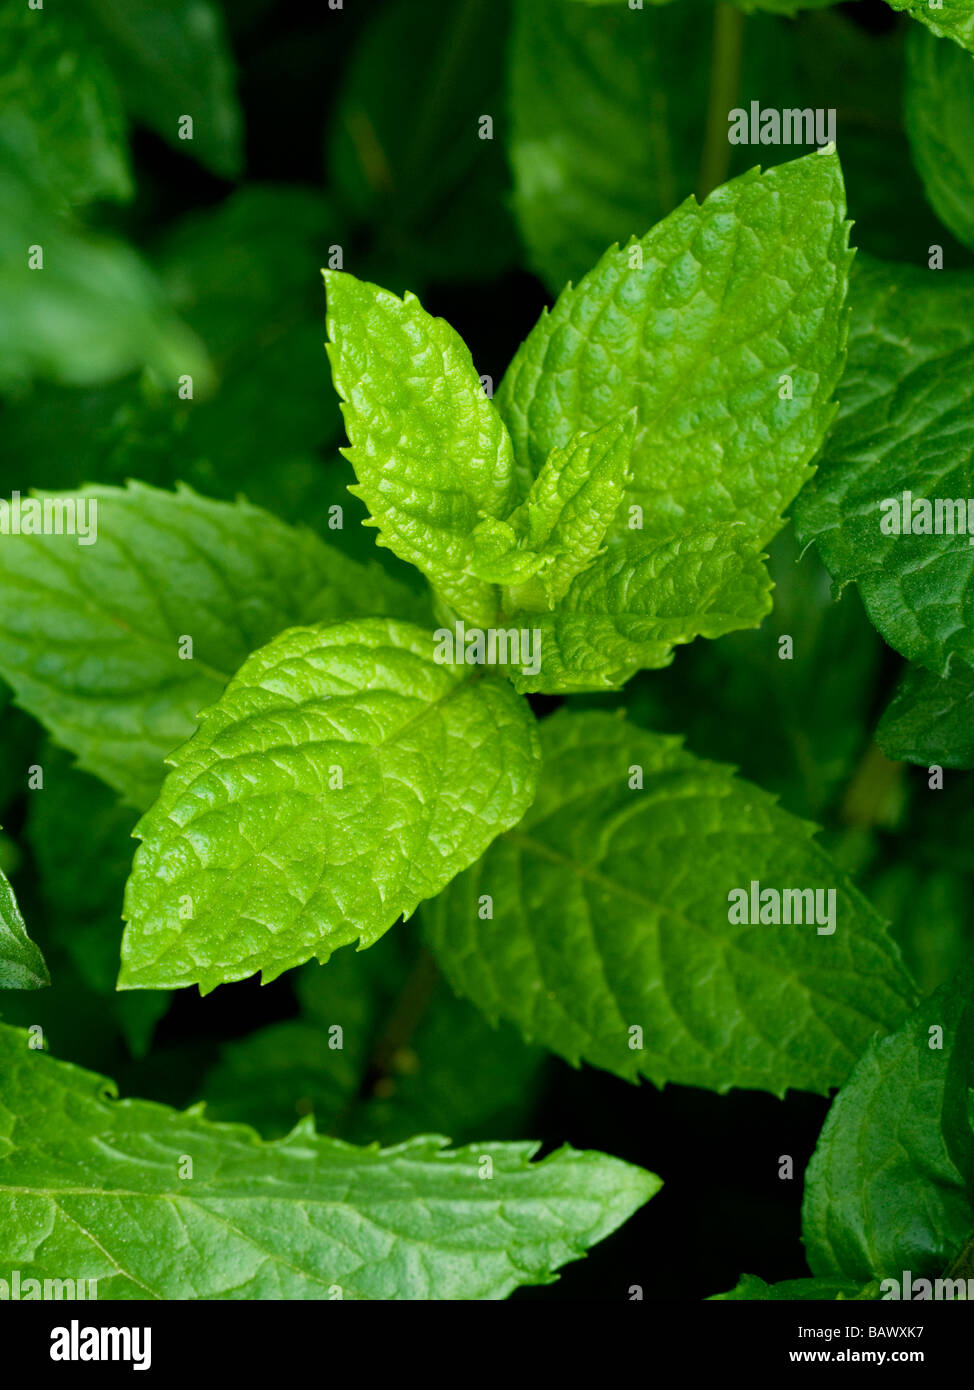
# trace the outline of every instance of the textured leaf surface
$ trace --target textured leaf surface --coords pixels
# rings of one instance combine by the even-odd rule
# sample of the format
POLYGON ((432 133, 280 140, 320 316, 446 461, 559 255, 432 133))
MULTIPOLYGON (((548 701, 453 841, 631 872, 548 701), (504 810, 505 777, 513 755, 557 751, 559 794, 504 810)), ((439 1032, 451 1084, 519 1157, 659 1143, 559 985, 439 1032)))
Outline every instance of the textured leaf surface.
POLYGON ((538 739, 529 709, 505 681, 435 662, 432 634, 410 625, 379 619, 289 630, 248 659, 216 705, 206 712, 197 735, 170 759, 173 768, 156 803, 135 829, 142 840, 126 892, 121 988, 199 986, 203 990, 262 971, 265 981, 315 956, 323 963, 342 944, 367 946, 478 858, 497 834, 517 823, 534 797, 538 739), (180 912, 191 901, 192 918, 180 912))
POLYGON ((958 663, 954 665, 950 675, 943 678, 915 666, 909 667, 881 719, 876 734, 877 741, 887 757, 928 766, 935 764, 946 767, 966 769, 974 767, 974 672, 958 663))
POLYGON ((414 295, 403 298, 339 272, 325 272, 328 301, 329 356, 351 446, 344 451, 356 470, 358 486, 349 490, 363 499, 379 532, 378 542, 419 568, 462 617, 489 625, 497 603, 489 584, 474 580, 467 572, 472 549, 471 533, 481 516, 505 516, 515 501, 512 445, 504 426, 482 387, 468 349, 446 321, 428 316, 414 295))
POLYGON ((6 535, 0 545, 0 672, 13 688, 18 702, 43 722, 58 743, 76 755, 82 767, 101 777, 140 809, 149 804, 164 776, 163 758, 194 731, 196 714, 215 699, 250 652, 291 623, 367 613, 410 612, 411 599, 377 567, 359 566, 306 530, 292 528, 247 503, 217 503, 183 489, 173 494, 134 484, 127 489, 90 487, 67 497, 97 502, 97 540, 83 545, 75 535, 6 535), (180 658, 180 642, 192 637, 192 659, 180 658))
MULTIPOLYGON (((868 262, 857 267, 852 293, 853 315, 848 368, 843 379, 841 412, 814 479, 795 506, 795 526, 803 546, 814 540, 836 585, 856 582, 870 618, 884 638, 905 656, 943 675, 955 659, 974 665, 974 548, 967 533, 884 534, 882 501, 903 502, 903 493, 930 503, 963 500, 966 532, 967 499, 974 496, 974 273, 936 273, 911 267, 868 262)), ((957 525, 953 508, 941 523, 957 525)))
POLYGON ((922 177, 929 201, 946 226, 969 248, 974 245, 974 55, 955 43, 914 26, 910 31, 907 42, 906 120, 914 161, 922 177))
POLYGON ((974 3, 970 0, 951 0, 937 8, 931 7, 928 0, 887 0, 893 9, 905 12, 926 26, 936 35, 953 41, 968 51, 974 51, 974 3))
POLYGON ((497 840, 482 860, 427 908, 431 946, 451 983, 492 1017, 505 1017, 574 1064, 583 1059, 620 1075, 706 1086, 723 1092, 735 1085, 782 1092, 788 1087, 822 1091, 842 1081, 873 1031, 898 1022, 913 1000, 910 984, 878 916, 812 839, 812 827, 779 809, 771 796, 735 778, 731 769, 695 759, 672 738, 644 733, 611 716, 592 714, 554 716, 542 723, 544 766, 537 799, 521 824, 497 840), (728 893, 753 881, 764 887, 834 888, 836 932, 820 936, 814 925, 731 925, 728 893), (637 791, 629 786, 634 766, 643 768, 644 786, 637 791), (493 898, 493 917, 482 921, 482 896, 493 898), (630 1046, 634 1026, 642 1030, 641 1046, 630 1046))
POLYGON ((143 1100, 117 1100, 105 1079, 27 1048, 27 1034, 0 1024, 0 1073, 5 1078, 0 1130, 0 1262, 27 1277, 97 1279, 100 1299, 326 1299, 337 1295, 351 1299, 501 1299, 522 1283, 551 1283, 555 1270, 610 1233, 660 1189, 655 1176, 615 1159, 566 1147, 536 1164, 534 1143, 492 1144, 450 1151, 443 1139, 420 1137, 392 1150, 360 1149, 317 1135, 307 1122, 277 1143, 265 1143, 247 1126, 211 1124, 197 1111, 180 1112, 143 1100), (481 1178, 483 1156, 493 1160, 493 1178, 481 1178), (193 1159, 193 1176, 185 1177, 185 1156, 193 1159))
POLYGON ((613 546, 575 579, 555 613, 530 614, 515 621, 532 623, 540 633, 541 671, 536 675, 511 674, 517 690, 551 692, 618 688, 639 669, 664 667, 672 660, 674 644, 688 643, 698 636, 713 638, 742 627, 756 627, 771 608, 771 582, 761 556, 753 554, 740 527, 722 525, 685 531, 669 539, 643 539, 613 546))
POLYGON ((644 533, 665 537, 685 527, 740 521, 757 549, 779 530, 782 512, 810 474, 810 464, 835 413, 830 399, 843 367, 847 322, 843 309, 849 264, 841 172, 835 154, 823 151, 761 173, 755 170, 717 189, 701 206, 691 197, 632 247, 610 249, 576 287, 564 289, 551 313, 545 313, 517 353, 495 398, 512 436, 525 485, 539 472, 552 448, 565 446, 577 430, 594 430, 637 410, 627 503, 642 506, 644 533), (791 377, 793 399, 781 400, 782 376, 791 377), (629 264, 636 249, 642 252, 642 269, 629 264))
POLYGON ((235 97, 233 65, 225 37, 221 9, 207 0, 79 0, 78 8, 121 87, 127 106, 134 117, 152 128, 175 149, 194 157, 224 179, 237 176, 242 165, 242 121, 235 97), (180 121, 186 114, 193 118, 192 139, 179 136, 180 121))
POLYGON ((0 989, 35 989, 50 984, 48 973, 40 952, 28 936, 12 887, 0 869, 0 989))
POLYGON ((505 611, 548 609, 556 605, 568 589, 573 579, 601 553, 605 537, 618 509, 628 477, 628 460, 631 447, 631 421, 576 435, 566 449, 554 449, 521 504, 502 522, 493 522, 494 527, 508 536, 508 544, 536 553, 541 561, 538 570, 514 578, 497 581, 511 586, 503 601, 505 611))
POLYGON ((72 204, 99 198, 127 199, 132 191, 123 114, 115 85, 96 48, 69 14, 59 12, 60 8, 32 9, 25 5, 5 4, 0 11, 0 93, 4 108, 4 141, 33 180, 42 180, 56 198, 72 204))
POLYGON ((909 1269, 915 1278, 940 1276, 974 1229, 974 1012, 968 971, 924 1001, 895 1033, 871 1043, 833 1104, 807 1172, 803 1216, 803 1236, 812 1272, 824 1276, 899 1278, 909 1269))

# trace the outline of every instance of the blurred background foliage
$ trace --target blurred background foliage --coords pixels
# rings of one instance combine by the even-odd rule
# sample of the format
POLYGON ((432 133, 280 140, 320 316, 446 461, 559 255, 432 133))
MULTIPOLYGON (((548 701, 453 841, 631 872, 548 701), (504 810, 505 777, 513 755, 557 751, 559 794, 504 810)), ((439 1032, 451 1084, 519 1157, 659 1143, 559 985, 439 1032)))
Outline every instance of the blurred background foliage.
MULTIPOLYGON (((699 195, 751 165, 794 156, 790 147, 731 147, 726 112, 739 105, 835 107, 855 243, 877 256, 923 264, 936 243, 954 268, 973 262, 928 204, 914 158, 932 138, 908 96, 938 40, 876 0, 799 11, 791 0, 769 0, 761 13, 693 0, 647 9, 634 29, 622 4, 547 0, 356 0, 341 7, 237 0, 46 0, 41 11, 7 0, 0 4, 0 485, 5 493, 135 478, 227 498, 240 495, 416 582, 414 573, 374 546, 339 452, 341 421, 326 362, 320 266, 332 264, 420 298, 457 327, 494 385, 542 308, 612 242, 641 234, 691 192, 699 195), (344 531, 327 529, 328 507, 345 507, 344 531), (179 138, 182 116, 193 115, 192 139, 179 138)), ((134 814, 51 745, 0 689, 0 855, 56 983, 43 994, 2 998, 8 1021, 42 1024, 55 1053, 119 1078, 124 1091, 181 1105, 205 1097, 215 1117, 250 1121, 274 1137, 311 1112, 322 1129, 359 1142, 438 1130, 459 1141, 533 1136, 616 1153, 664 1175, 664 1194, 552 1288, 519 1292, 518 1298, 706 1295, 731 1286, 745 1268, 779 1280, 805 1272, 799 1238, 801 1175, 827 1108, 822 1098, 633 1087, 587 1067, 578 1073, 485 1021, 438 979, 415 920, 364 953, 348 952, 260 987, 254 979, 210 995, 114 992, 122 889, 131 859, 134 814), (44 793, 24 790, 32 765, 44 767, 44 793), (781 1155, 794 1158, 794 1179, 778 1178, 781 1155)), ((575 697, 576 705, 620 706, 646 727, 683 733, 694 753, 727 761, 811 820, 889 918, 924 989, 948 977, 971 944, 974 816, 963 775, 930 798, 924 771, 886 761, 871 739, 899 665, 865 619, 853 592, 834 602, 825 573, 786 530, 774 545, 775 610, 760 630, 682 649, 668 671, 643 673, 618 696, 575 697), (779 639, 792 637, 795 659, 779 661, 779 639)), ((974 109, 970 78, 956 90, 957 111, 974 109)), ((956 228, 967 214, 940 206, 956 228)), ((533 701, 542 717, 557 701, 533 701)))

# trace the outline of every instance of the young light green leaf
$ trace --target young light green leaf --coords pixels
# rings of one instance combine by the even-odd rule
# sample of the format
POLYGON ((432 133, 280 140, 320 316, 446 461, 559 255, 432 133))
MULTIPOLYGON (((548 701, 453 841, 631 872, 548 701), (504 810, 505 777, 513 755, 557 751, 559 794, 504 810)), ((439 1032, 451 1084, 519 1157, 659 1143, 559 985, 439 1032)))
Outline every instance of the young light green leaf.
POLYGON ((942 221, 966 246, 974 248, 974 142, 970 139, 974 124, 974 57, 967 49, 913 25, 907 37, 907 72, 905 98, 905 116, 914 162, 922 177, 928 199, 942 221))
POLYGON ((735 777, 731 768, 695 759, 673 738, 647 734, 608 714, 558 714, 541 724, 544 761, 537 799, 521 824, 495 842, 484 858, 426 909, 431 945, 448 979, 492 1018, 509 1017, 531 1038, 575 1063, 583 1059, 625 1077, 703 1086, 723 1092, 735 1085, 783 1093, 789 1087, 823 1092, 842 1081, 872 1032, 898 1022, 913 1002, 912 987, 879 917, 812 838, 814 828, 781 810, 771 796, 735 777), (801 925, 785 925, 785 889, 804 891, 801 925), (752 920, 750 903, 758 892, 765 923, 752 920), (780 925, 768 922, 778 901, 780 925))
POLYGON ((541 552, 550 560, 534 583, 515 581, 503 598, 505 611, 545 610, 553 607, 564 597, 572 582, 603 552, 603 543, 617 512, 630 477, 628 469, 633 423, 632 418, 591 433, 578 432, 565 449, 554 448, 524 499, 507 520, 527 546, 541 552))
POLYGON ((637 410, 630 470, 634 477, 615 527, 621 536, 637 517, 645 534, 658 539, 689 527, 741 522, 756 551, 780 529, 782 512, 811 473, 811 463, 835 414, 831 396, 843 369, 848 324, 844 304, 850 258, 841 171, 834 151, 824 150, 764 172, 753 170, 718 189, 700 205, 691 197, 642 238, 621 249, 612 247, 577 286, 564 289, 551 313, 545 313, 515 356, 495 399, 514 442, 523 495, 554 447, 565 447, 577 430, 594 430, 637 410))
POLYGON ((377 541, 420 569, 461 617, 489 625, 496 612, 496 598, 490 586, 469 573, 474 528, 483 516, 504 517, 516 501, 512 447, 504 425, 482 388, 468 349, 446 321, 429 316, 409 292, 403 299, 345 273, 326 271, 330 360, 351 446, 343 451, 354 466, 359 485, 349 489, 366 503, 379 534, 377 541))
POLYGON ((135 829, 141 841, 126 892, 120 988, 168 988, 198 983, 202 992, 261 971, 265 982, 315 956, 323 964, 340 945, 370 944, 479 857, 498 833, 516 824, 532 801, 536 787, 537 733, 529 709, 504 680, 436 661, 432 634, 407 624, 378 619, 288 630, 248 659, 216 705, 204 713, 198 733, 169 759, 172 767, 158 800, 135 829))
POLYGON ((4 873, 0 869, 0 989, 35 989, 50 985, 50 979, 41 953, 29 937, 12 888, 4 873))
POLYGON ((305 1121, 280 1142, 266 1143, 248 1126, 209 1123, 198 1108, 182 1112, 144 1100, 119 1100, 105 1078, 29 1049, 27 1033, 0 1024, 0 1072, 4 1079, 4 1105, 0 1128, 0 1264, 20 1269, 22 1278, 96 1280, 99 1299, 502 1299, 522 1283, 552 1283, 555 1271, 613 1231, 661 1188, 655 1175, 605 1155, 565 1147, 533 1164, 538 1144, 487 1144, 450 1151, 447 1140, 426 1135, 390 1149, 357 1148, 320 1135, 305 1121), (483 1182, 483 1158, 491 1160, 492 1180, 483 1182))
POLYGON ((940 1276, 974 1230, 974 1012, 969 971, 922 1002, 894 1033, 870 1044, 833 1104, 807 1172, 803 1213, 803 1235, 810 1267, 816 1275, 858 1280, 900 1278, 907 1269, 915 1277, 940 1276))
POLYGON ((31 180, 43 183, 55 201, 73 205, 101 198, 127 200, 133 192, 126 143, 125 121, 116 86, 99 53, 73 15, 56 7, 40 8, 9 4, 0 8, 0 70, 3 74, 4 140, 12 157, 31 180))
POLYGON ((967 51, 974 51, 974 2, 970 0, 950 0, 946 3, 935 7, 926 0, 887 0, 894 10, 904 11, 931 30, 933 34, 953 41, 967 51))
POLYGON ((79 0, 78 11, 113 71, 131 115, 152 128, 176 150, 194 157, 219 176, 232 179, 239 174, 243 160, 242 118, 234 92, 234 71, 220 8, 207 0, 79 0))
POLYGON ((846 1280, 825 1278, 815 1279, 793 1279, 770 1284, 756 1276, 743 1274, 734 1288, 726 1293, 711 1296, 710 1301, 822 1301, 871 1299, 878 1297, 878 1285, 872 1284, 863 1289, 860 1285, 846 1280))
POLYGON ((878 725, 875 738, 887 757, 927 766, 935 765, 964 769, 974 768, 974 673, 969 667, 956 663, 947 677, 941 677, 916 666, 909 666, 878 725))
POLYGON ((510 673, 516 688, 523 692, 557 693, 617 688, 639 670, 665 667, 673 658, 674 645, 690 642, 699 636, 714 638, 743 627, 756 627, 771 609, 771 582, 762 555, 754 555, 740 526, 722 525, 685 530, 668 539, 647 538, 616 543, 574 580, 555 612, 517 616, 512 622, 531 624, 539 634, 540 668, 536 674, 510 673))
MULTIPOLYGON (((92 487, 53 500, 53 518, 75 518, 75 534, 7 534, 0 547, 0 672, 13 688, 18 703, 43 722, 58 743, 77 756, 80 766, 102 778, 141 810, 151 802, 164 776, 163 758, 193 732, 197 712, 214 701, 250 651, 292 623, 396 611, 410 617, 417 607, 409 594, 377 566, 360 567, 304 529, 290 527, 249 504, 213 502, 183 488, 172 494, 132 482, 128 488, 92 487)), ((22 518, 30 504, 20 498, 22 518)))
POLYGON ((974 517, 968 499, 974 496, 974 272, 935 274, 910 266, 863 262, 853 279, 853 321, 848 368, 842 383, 842 408, 812 484, 804 491, 793 512, 801 544, 815 543, 838 588, 855 581, 871 620, 887 642, 909 659, 945 676, 955 660, 974 666, 974 517))

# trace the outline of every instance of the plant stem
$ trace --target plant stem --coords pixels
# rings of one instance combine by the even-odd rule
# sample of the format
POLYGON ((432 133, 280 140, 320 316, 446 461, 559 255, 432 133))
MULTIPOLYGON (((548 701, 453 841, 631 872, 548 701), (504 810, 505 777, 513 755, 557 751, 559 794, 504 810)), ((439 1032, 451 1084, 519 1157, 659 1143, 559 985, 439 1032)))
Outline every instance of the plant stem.
POLYGON ((730 165, 731 151, 728 139, 728 114, 736 104, 739 86, 744 15, 738 7, 721 1, 715 5, 710 83, 706 131, 698 184, 698 197, 701 202, 715 188, 726 181, 730 165))

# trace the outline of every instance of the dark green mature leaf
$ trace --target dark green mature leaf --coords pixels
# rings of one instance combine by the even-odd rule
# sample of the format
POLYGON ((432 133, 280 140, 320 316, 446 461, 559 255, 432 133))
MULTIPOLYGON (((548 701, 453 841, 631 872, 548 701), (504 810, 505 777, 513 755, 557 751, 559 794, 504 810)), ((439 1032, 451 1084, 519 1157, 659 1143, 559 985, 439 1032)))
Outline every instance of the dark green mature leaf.
MULTIPOLYGON (((686 527, 741 522, 756 549, 767 542, 781 526, 781 514, 811 473, 810 464, 836 411, 830 400, 844 364, 847 318, 843 309, 849 264, 841 172, 834 152, 823 151, 761 173, 756 169, 714 191, 701 206, 692 197, 638 242, 609 250, 577 286, 564 289, 551 313, 545 313, 514 358, 495 399, 513 440, 524 487, 539 472, 552 448, 565 446, 578 429, 593 430, 638 410, 627 502, 642 507, 642 529, 653 537, 669 536, 686 527)), ((616 529, 624 535, 631 522, 623 506, 616 529)))
POLYGON ((974 144, 970 138, 974 125, 974 56, 961 46, 914 26, 909 33, 907 44, 906 122, 914 160, 924 182, 928 200, 945 223, 964 244, 974 249, 974 144))
POLYGON ((952 40, 966 50, 974 52, 974 3, 970 0, 950 0, 937 6, 931 5, 930 0, 887 0, 893 9, 905 12, 931 30, 935 35, 952 40))
POLYGON ((617 2, 612 13, 563 0, 516 0, 510 64, 510 154, 515 184, 514 207, 531 263, 555 294, 590 268, 609 244, 640 234, 671 211, 696 183, 707 110, 708 64, 699 60, 699 46, 709 22, 708 8, 686 0, 663 9, 632 10, 617 2))
POLYGON ((506 516, 516 500, 512 446, 504 424, 483 391, 469 351, 446 321, 429 316, 412 293, 402 298, 341 272, 324 272, 328 298, 329 356, 351 446, 342 451, 354 466, 359 485, 349 489, 367 504, 378 541, 421 570, 461 617, 489 624, 496 613, 496 597, 490 585, 471 576, 472 530, 483 516, 506 516))
MULTIPOLYGON (((37 759, 43 769, 43 786, 30 793, 26 837, 39 871, 39 894, 46 913, 44 941, 69 959, 86 987, 103 998, 102 1007, 115 1018, 131 1052, 140 1057, 148 1050, 156 1024, 166 1012, 171 998, 165 991, 117 992, 115 988, 122 932, 121 904, 133 854, 132 830, 138 814, 119 800, 107 786, 72 767, 70 757, 49 744, 37 759)), ((52 957, 52 968, 60 984, 58 962, 52 957)))
POLYGON ((718 642, 698 643, 682 652, 668 671, 638 677, 626 688, 624 704, 630 720, 656 732, 680 733, 698 754, 738 766, 745 777, 778 796, 787 809, 803 817, 820 818, 852 772, 867 743, 872 726, 875 684, 883 648, 854 591, 848 591, 838 603, 832 599, 828 575, 811 552, 800 558, 792 527, 786 527, 771 545, 769 567, 774 584, 772 613, 757 631, 733 633, 718 642))
POLYGON ((756 1276, 744 1274, 733 1289, 725 1293, 712 1296, 708 1301, 813 1301, 874 1298, 878 1296, 878 1285, 868 1285, 864 1290, 857 1284, 843 1279, 795 1279, 770 1284, 756 1276))
POLYGON ((968 499, 974 495, 974 274, 938 272, 867 262, 858 266, 853 282, 853 316, 848 367, 842 383, 842 408, 815 478, 795 506, 795 526, 803 546, 814 541, 838 588, 855 581, 871 620, 887 641, 905 656, 944 676, 956 660, 974 665, 974 547, 968 525, 968 499), (928 524, 917 502, 924 501, 930 516, 931 533, 885 534, 880 524, 901 523, 904 510, 911 527, 928 524), (963 504, 961 522, 951 502, 956 498, 963 504))
POLYGON ((133 192, 126 143, 125 121, 115 84, 99 53, 73 15, 59 7, 29 8, 27 4, 6 3, 0 10, 0 93, 4 110, 4 140, 11 155, 31 180, 43 184, 55 201, 74 204, 101 198, 127 200, 133 192))
POLYGON ((215 173, 228 179, 238 176, 243 162, 242 118, 234 95, 234 66, 225 39, 222 11, 208 0, 79 0, 79 12, 112 69, 131 115, 153 129, 173 147, 196 158, 215 173), (180 134, 180 121, 186 116, 193 117, 192 138, 180 134))
MULTIPOLYGON (((875 909, 892 921, 891 934, 901 949, 905 963, 918 984, 921 995, 928 994, 957 976, 969 958, 974 959, 974 926, 969 909, 972 890, 971 878, 954 869, 929 863, 923 846, 918 846, 909 822, 904 828, 902 839, 891 846, 892 863, 879 867, 862 885, 875 909)), ((964 836, 964 827, 961 823, 959 839, 964 836)))
POLYGON ((446 1140, 421 1136, 393 1149, 359 1149, 318 1135, 304 1122, 282 1141, 266 1144, 247 1126, 211 1124, 196 1109, 181 1113, 144 1100, 118 1100, 104 1078, 29 1050, 26 1034, 0 1024, 0 1072, 4 1077, 4 1108, 0 1126, 0 1262, 21 1269, 22 1277, 96 1279, 100 1299, 501 1299, 522 1283, 551 1283, 555 1270, 616 1229, 660 1189, 659 1178, 599 1153, 563 1148, 537 1164, 535 1143, 488 1144, 450 1151, 446 1140))
POLYGON ((81 545, 79 535, 10 535, 0 548, 0 672, 13 688, 17 701, 43 722, 58 743, 78 757, 80 766, 102 778, 140 809, 149 804, 163 779, 163 758, 192 733, 198 711, 215 700, 249 653, 288 625, 359 614, 412 611, 413 599, 377 566, 360 566, 304 529, 291 527, 242 501, 234 504, 210 501, 183 487, 173 494, 133 483, 126 489, 93 487, 61 499, 75 502, 96 503, 97 543, 81 545))
POLYGON ((887 757, 929 766, 934 764, 954 768, 974 768, 974 672, 957 662, 949 675, 943 678, 915 666, 909 667, 881 719, 875 736, 887 757))
POLYGON ((0 140, 0 309, 4 330, 0 340, 0 388, 20 390, 37 377, 74 385, 101 383, 148 365, 175 391, 178 375, 188 373, 204 386, 210 377, 207 359, 196 337, 176 318, 146 265, 127 244, 88 232, 60 215, 58 203, 49 189, 37 186, 4 135, 0 140))
POLYGON ((974 1228, 974 1145, 972 1091, 974 1080, 974 1008, 968 971, 930 997, 893 1033, 870 1044, 832 1106, 807 1172, 803 1217, 804 1240, 812 1273, 822 1276, 842 1276, 857 1280, 900 1278, 907 1269, 917 1278, 940 1275, 974 1228))
POLYGON ((392 931, 366 953, 339 952, 325 967, 310 964, 294 977, 302 1014, 223 1045, 218 1065, 207 1075, 202 1094, 213 1119, 237 1119, 255 1125, 267 1138, 285 1134, 302 1114, 313 1114, 317 1128, 354 1142, 400 1143, 413 1134, 449 1128, 456 1142, 474 1141, 486 1134, 509 1139, 524 1131, 545 1054, 524 1044, 511 1026, 494 1029, 471 1004, 456 998, 439 976, 427 952, 418 952, 409 930, 392 931))
POLYGON ((616 717, 558 714, 542 723, 543 771, 537 798, 525 818, 428 909, 430 942, 449 980, 490 1016, 514 1020, 526 1035, 576 1063, 582 1058, 621 1076, 704 1086, 723 1092, 737 1085, 783 1093, 787 1087, 822 1091, 842 1081, 871 1032, 899 1021, 912 1002, 912 988, 879 917, 812 839, 813 828, 778 808, 771 796, 735 778, 732 769, 699 760, 680 749, 679 740, 641 732, 616 717), (834 890, 833 934, 814 925, 745 925, 729 922, 731 893, 755 882, 767 887, 834 890), (631 786, 642 768, 642 787, 631 786))
POLYGON ((345 205, 365 221, 373 234, 368 261, 381 268, 383 277, 418 289, 424 280, 475 280, 500 274, 514 259, 517 248, 512 220, 506 206, 505 115, 501 89, 507 33, 507 0, 441 0, 434 6, 423 0, 397 0, 378 7, 345 67, 328 144, 331 178, 345 205), (485 115, 494 123, 489 132, 482 119, 485 115))
POLYGON ((365 948, 479 857, 497 834, 517 823, 534 798, 538 739, 529 708, 504 681, 436 661, 432 634, 407 624, 378 619, 290 629, 247 660, 215 706, 205 712, 198 733, 169 759, 172 767, 158 800, 135 829, 142 841, 127 888, 120 988, 168 988, 198 983, 202 992, 261 971, 265 982, 313 957, 324 963, 336 948, 358 941, 365 948))
POLYGON ((0 869, 0 989, 35 989, 49 985, 50 979, 41 953, 28 936, 13 890, 4 873, 0 869))

